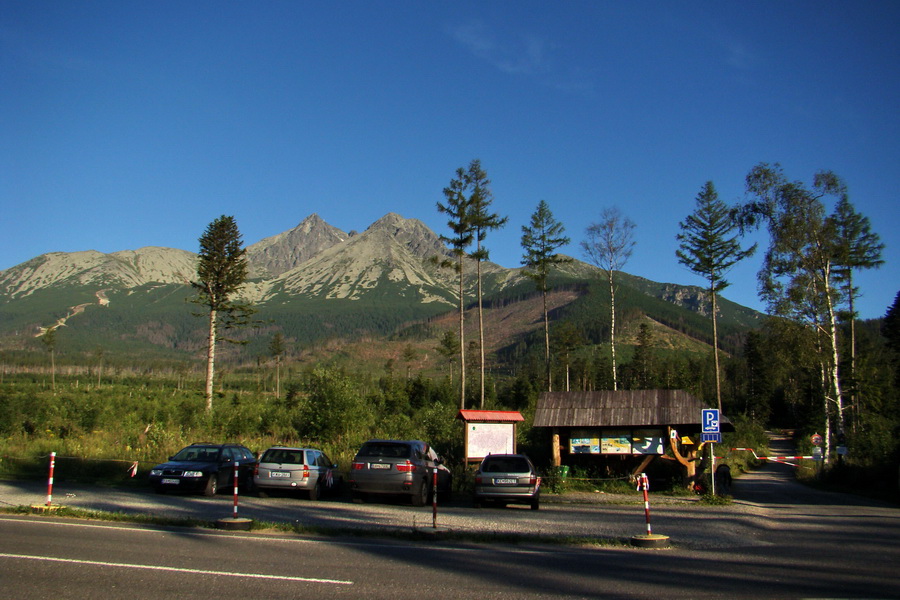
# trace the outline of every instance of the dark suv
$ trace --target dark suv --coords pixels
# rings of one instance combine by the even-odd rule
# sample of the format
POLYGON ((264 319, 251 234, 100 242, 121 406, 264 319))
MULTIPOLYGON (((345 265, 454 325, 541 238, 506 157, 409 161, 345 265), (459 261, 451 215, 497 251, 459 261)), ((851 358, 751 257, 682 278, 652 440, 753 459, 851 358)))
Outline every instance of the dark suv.
POLYGON ((438 495, 444 498, 450 493, 452 485, 452 473, 442 464, 442 460, 438 455, 427 443, 417 440, 370 440, 363 444, 352 463, 349 480, 354 501, 362 501, 368 494, 385 495, 409 495, 414 506, 423 506, 428 502, 433 486, 433 478, 434 468, 438 473, 438 495))
POLYGON ((235 462, 238 462, 238 482, 244 490, 249 490, 252 486, 253 471, 256 460, 252 452, 247 448, 238 444, 225 444, 197 443, 186 447, 170 458, 168 462, 155 466, 150 472, 149 481, 157 492, 162 493, 166 491, 183 491, 202 492, 207 496, 214 496, 221 487, 227 487, 233 483, 235 462))

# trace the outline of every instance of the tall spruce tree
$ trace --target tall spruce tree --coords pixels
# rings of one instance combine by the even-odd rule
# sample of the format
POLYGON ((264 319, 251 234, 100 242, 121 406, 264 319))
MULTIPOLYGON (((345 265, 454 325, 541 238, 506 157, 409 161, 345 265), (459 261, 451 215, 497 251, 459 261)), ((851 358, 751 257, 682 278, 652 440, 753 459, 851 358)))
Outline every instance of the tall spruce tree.
POLYGON ((476 261, 476 273, 479 339, 480 407, 484 408, 485 394, 485 353, 481 263, 489 258, 489 252, 483 244, 488 232, 501 228, 506 224, 508 218, 489 212, 493 199, 493 195, 490 189, 490 181, 481 166, 480 160, 476 159, 470 163, 466 176, 466 182, 470 191, 469 202, 469 218, 474 234, 476 249, 470 256, 476 261))
POLYGON ((592 224, 586 229, 586 238, 581 245, 585 255, 589 261, 605 273, 609 289, 610 299, 610 323, 611 361, 613 391, 618 389, 616 350, 616 310, 615 301, 617 289, 614 278, 615 272, 621 270, 631 256, 635 243, 633 236, 635 225, 629 218, 625 217, 617 207, 603 209, 599 221, 592 224))
POLYGON ((470 200, 466 193, 468 188, 466 171, 460 167, 448 186, 443 191, 446 203, 437 202, 437 208, 439 213, 447 214, 449 218, 447 224, 453 236, 440 235, 440 239, 445 243, 449 244, 452 252, 456 259, 455 268, 457 272, 459 281, 458 293, 459 303, 459 323, 458 327, 460 366, 460 409, 465 409, 466 389, 466 378, 465 337, 464 333, 465 319, 464 275, 463 265, 467 254, 467 250, 474 240, 474 231, 470 216, 471 209, 470 200))
POLYGON ((199 240, 200 249, 197 267, 197 281, 192 283, 198 294, 192 301, 207 308, 208 318, 207 364, 205 393, 207 402, 206 411, 211 413, 213 406, 213 389, 215 370, 216 348, 219 330, 246 325, 253 310, 249 304, 236 302, 235 297, 247 279, 249 267, 241 236, 234 217, 222 215, 209 224, 199 240))
POLYGON ((550 352, 549 318, 547 304, 547 293, 550 289, 548 283, 551 267, 565 263, 571 260, 556 253, 556 250, 570 242, 570 238, 563 235, 565 227, 554 218, 547 201, 541 200, 531 218, 529 226, 523 226, 521 242, 524 251, 522 263, 526 268, 523 274, 533 280, 542 295, 543 306, 545 348, 545 361, 548 391, 552 391, 551 357, 550 352))
POLYGON ((832 217, 837 237, 837 258, 836 281, 842 286, 848 305, 848 317, 850 328, 850 382, 851 406, 859 407, 859 400, 856 395, 857 387, 857 353, 855 300, 859 291, 852 281, 855 270, 878 268, 883 264, 882 253, 884 246, 879 237, 872 229, 869 219, 857 212, 848 197, 846 187, 839 181, 833 183, 841 197, 836 206, 832 217))
POLYGON ((695 211, 679 224, 681 231, 675 238, 681 243, 676 253, 679 262, 706 279, 711 303, 711 317, 713 330, 716 395, 718 410, 722 411, 721 375, 719 360, 717 321, 717 295, 731 284, 723 277, 735 264, 754 253, 757 245, 745 250, 741 248, 737 225, 728 206, 720 200, 712 182, 708 180, 697 196, 695 211))

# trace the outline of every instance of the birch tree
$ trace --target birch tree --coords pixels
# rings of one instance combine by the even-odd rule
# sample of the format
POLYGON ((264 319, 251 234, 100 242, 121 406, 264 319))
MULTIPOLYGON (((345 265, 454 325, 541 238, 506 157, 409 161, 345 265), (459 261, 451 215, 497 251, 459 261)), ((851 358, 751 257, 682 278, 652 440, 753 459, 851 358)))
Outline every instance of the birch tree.
POLYGON ((613 391, 618 389, 616 350, 616 312, 615 301, 617 288, 614 279, 616 271, 621 271, 632 254, 635 243, 633 236, 635 225, 631 220, 623 215, 617 207, 603 209, 599 221, 590 225, 586 231, 586 238, 581 245, 587 259, 604 273, 608 284, 610 299, 610 337, 613 391))
POLYGON ((752 169, 747 178, 747 189, 752 199, 742 207, 740 214, 743 223, 750 225, 765 225, 769 235, 769 243, 759 275, 760 295, 767 304, 770 313, 805 324, 817 333, 819 352, 825 426, 826 460, 830 450, 831 410, 835 410, 838 432, 844 429, 844 403, 839 370, 840 356, 838 337, 837 307, 841 300, 840 289, 835 285, 840 253, 834 219, 827 216, 822 198, 841 195, 842 185, 834 174, 826 171, 816 174, 812 190, 800 182, 788 181, 779 165, 760 164, 752 169))

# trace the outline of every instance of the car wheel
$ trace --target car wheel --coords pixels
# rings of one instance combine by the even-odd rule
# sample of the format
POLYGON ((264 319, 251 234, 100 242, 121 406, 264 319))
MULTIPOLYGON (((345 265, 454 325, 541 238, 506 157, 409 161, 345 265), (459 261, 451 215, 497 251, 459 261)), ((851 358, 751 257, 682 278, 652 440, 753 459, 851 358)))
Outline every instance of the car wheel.
POLYGON ((412 504, 419 507, 424 506, 427 502, 429 495, 429 491, 425 481, 424 480, 420 482, 417 492, 412 497, 412 504))
POLYGON ((353 503, 361 504, 365 502, 365 497, 363 493, 355 491, 351 493, 351 499, 353 503))
POLYGON ((481 509, 484 505, 484 503, 480 500, 476 499, 473 504, 474 504, 474 508, 479 509, 481 509))
POLYGON ((157 494, 165 494, 166 492, 165 488, 162 486, 155 486, 154 489, 157 494))
POLYGON ((267 498, 269 495, 267 491, 262 488, 258 487, 256 489, 256 493, 257 497, 262 498, 267 498))
POLYGON ((308 492, 308 496, 310 501, 315 501, 319 499, 321 495, 321 484, 318 480, 314 485, 308 492))
POLYGON ((533 510, 539 510, 540 504, 540 502, 538 498, 536 498, 532 500, 530 506, 532 511, 533 510))
POLYGON ((204 495, 210 497, 215 496, 218 491, 218 487, 217 474, 213 473, 208 478, 206 486, 204 490, 204 495))

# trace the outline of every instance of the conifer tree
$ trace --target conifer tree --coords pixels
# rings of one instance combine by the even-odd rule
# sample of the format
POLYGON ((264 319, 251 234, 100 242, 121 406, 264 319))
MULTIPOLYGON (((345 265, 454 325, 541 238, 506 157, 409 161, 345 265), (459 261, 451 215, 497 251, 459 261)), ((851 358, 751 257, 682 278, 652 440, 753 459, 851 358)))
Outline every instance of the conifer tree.
POLYGON ((507 216, 501 218, 497 213, 490 213, 490 206, 493 200, 493 195, 490 189, 490 181, 481 166, 480 160, 476 159, 471 162, 466 174, 467 184, 471 192, 469 198, 469 216, 475 240, 476 250, 470 255, 476 262, 476 273, 479 339, 480 407, 484 408, 485 392, 485 353, 481 263, 489 258, 489 252, 483 244, 488 232, 503 227, 508 220, 507 216))
POLYGON ((545 361, 548 391, 552 391, 549 325, 549 318, 547 306, 547 293, 550 289, 548 283, 550 271, 553 266, 565 263, 571 260, 556 253, 556 250, 570 242, 570 238, 563 235, 565 227, 554 218, 547 201, 541 200, 531 218, 529 226, 523 226, 521 242, 524 252, 521 262, 526 268, 523 274, 534 281, 538 290, 542 293, 543 307, 545 348, 545 361))
POLYGON ((848 318, 850 326, 850 367, 851 393, 853 397, 852 406, 858 406, 855 396, 857 380, 856 372, 857 354, 855 300, 859 291, 853 284, 854 270, 878 268, 885 262, 881 258, 884 247, 877 233, 872 231, 869 219, 857 212, 850 201, 845 187, 837 181, 840 197, 832 217, 837 237, 837 255, 836 281, 842 286, 848 305, 848 318))
POLYGON ((452 254, 456 257, 455 269, 459 279, 458 297, 459 301, 459 324, 460 388, 460 409, 465 409, 466 387, 466 379, 465 338, 464 331, 465 319, 464 272, 463 267, 468 248, 474 239, 474 232, 470 217, 471 206, 469 199, 466 195, 467 187, 467 173, 462 167, 456 170, 456 176, 443 191, 447 203, 437 202, 438 212, 449 215, 448 225, 453 235, 448 237, 441 234, 440 239, 450 245, 452 254))
POLYGON ((205 392, 208 412, 212 412, 216 349, 219 330, 246 325, 253 310, 250 305, 236 302, 234 298, 246 281, 249 267, 239 230, 233 217, 222 215, 209 224, 199 240, 200 249, 197 267, 197 281, 192 283, 198 294, 192 301, 205 307, 208 312, 208 324, 207 364, 205 392))
POLYGON ((722 412, 721 375, 719 360, 717 321, 717 294, 731 284, 723 277, 736 263, 755 253, 756 246, 743 250, 738 239, 737 224, 731 215, 730 209, 720 200, 712 182, 708 181, 703 187, 697 197, 695 211, 679 224, 682 232, 675 237, 681 243, 676 253, 679 262, 707 280, 710 299, 713 333, 715 365, 716 397, 719 411, 722 412))

